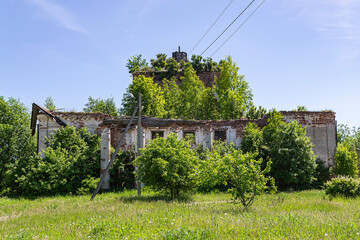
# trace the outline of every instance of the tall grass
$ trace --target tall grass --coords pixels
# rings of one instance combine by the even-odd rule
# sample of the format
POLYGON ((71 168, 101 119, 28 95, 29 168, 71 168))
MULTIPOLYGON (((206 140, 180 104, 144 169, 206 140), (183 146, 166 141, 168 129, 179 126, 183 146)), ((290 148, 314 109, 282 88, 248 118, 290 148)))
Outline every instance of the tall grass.
POLYGON ((231 203, 229 194, 211 194, 195 195, 191 201, 170 201, 145 191, 142 197, 137 197, 135 191, 127 191, 119 194, 111 193, 98 195, 93 202, 89 200, 90 195, 46 198, 39 198, 35 200, 0 198, 0 239, 306 239, 360 239, 360 199, 337 199, 329 200, 325 198, 323 191, 309 191, 290 193, 282 193, 275 195, 264 195, 257 198, 254 204, 248 211, 244 211, 241 205, 231 203))

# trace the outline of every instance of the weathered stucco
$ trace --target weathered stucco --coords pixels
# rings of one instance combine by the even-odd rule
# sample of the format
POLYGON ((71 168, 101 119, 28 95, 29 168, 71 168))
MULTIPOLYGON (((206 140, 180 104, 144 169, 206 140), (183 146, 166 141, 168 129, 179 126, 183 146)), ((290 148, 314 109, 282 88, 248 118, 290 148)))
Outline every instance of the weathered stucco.
MULTIPOLYGON (((153 138, 153 132, 163 132, 164 138, 173 132, 179 135, 179 139, 184 137, 184 133, 193 133, 195 137, 195 144, 202 144, 204 148, 211 148, 213 140, 215 139, 218 131, 222 131, 228 143, 232 142, 239 148, 246 126, 250 122, 255 122, 261 127, 266 126, 267 117, 254 121, 246 119, 217 121, 186 121, 167 119, 146 118, 149 120, 143 122, 143 129, 144 133, 143 138, 145 145, 153 138)), ((306 112, 284 111, 282 113, 286 122, 296 121, 304 127, 314 146, 313 149, 314 153, 324 162, 326 166, 330 166, 334 164, 334 157, 336 149, 336 125, 334 112, 306 112)), ((107 114, 95 113, 53 113, 63 121, 70 126, 81 127, 86 127, 93 134, 101 135, 106 127, 110 130, 110 136, 111 145, 115 148, 128 122, 128 118, 117 119, 107 114)), ((39 150, 45 149, 45 137, 49 137, 54 131, 61 127, 53 119, 46 115, 40 113, 38 116, 38 136, 39 140, 38 145, 39 150)), ((137 140, 137 131, 136 122, 135 120, 127 134, 122 148, 131 149, 135 144, 137 140)))

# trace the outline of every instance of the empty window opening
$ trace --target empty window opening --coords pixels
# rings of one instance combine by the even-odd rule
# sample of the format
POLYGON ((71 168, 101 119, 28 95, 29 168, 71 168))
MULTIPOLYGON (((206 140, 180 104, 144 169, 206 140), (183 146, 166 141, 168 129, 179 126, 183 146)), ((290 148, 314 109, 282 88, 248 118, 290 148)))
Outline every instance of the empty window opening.
POLYGON ((151 134, 151 139, 154 139, 158 137, 164 137, 164 131, 152 131, 151 134))
POLYGON ((227 140, 226 137, 226 130, 215 130, 214 133, 214 140, 218 141, 218 140, 222 141, 226 141, 227 140))

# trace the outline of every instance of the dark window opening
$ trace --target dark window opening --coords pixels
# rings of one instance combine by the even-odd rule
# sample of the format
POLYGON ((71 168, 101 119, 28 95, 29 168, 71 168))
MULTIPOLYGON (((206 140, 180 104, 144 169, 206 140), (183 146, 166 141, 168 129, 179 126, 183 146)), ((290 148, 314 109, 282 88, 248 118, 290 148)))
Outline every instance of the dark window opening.
POLYGON ((164 137, 164 131, 153 131, 151 132, 152 136, 151 135, 152 140, 159 137, 164 137))
POLYGON ((218 140, 222 141, 226 141, 226 130, 215 130, 214 135, 214 140, 218 141, 218 140))
POLYGON ((188 140, 191 144, 195 144, 195 132, 191 131, 186 131, 183 133, 183 137, 187 142, 188 140))

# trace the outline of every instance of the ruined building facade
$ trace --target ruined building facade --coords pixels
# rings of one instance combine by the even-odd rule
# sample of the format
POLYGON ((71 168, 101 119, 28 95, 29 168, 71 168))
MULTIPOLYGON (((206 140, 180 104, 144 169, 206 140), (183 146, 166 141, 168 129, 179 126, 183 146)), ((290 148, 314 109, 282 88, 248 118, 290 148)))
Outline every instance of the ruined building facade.
MULTIPOLYGON (((143 141, 145 147, 148 142, 157 136, 166 137, 171 133, 176 133, 179 139, 186 137, 186 135, 193 135, 196 144, 201 144, 205 148, 211 148, 213 141, 221 139, 229 143, 232 142, 239 147, 243 138, 246 126, 250 122, 255 122, 261 127, 265 126, 267 121, 267 117, 257 120, 251 120, 245 119, 212 121, 163 119, 148 117, 142 117, 143 138, 139 141, 143 141)), ((107 114, 97 113, 55 112, 50 112, 46 108, 33 104, 33 111, 31 128, 35 131, 37 128, 38 142, 38 151, 45 149, 45 137, 49 137, 55 130, 65 126, 86 127, 91 133, 102 137, 102 148, 111 146, 116 147, 124 130, 129 121, 129 117, 114 117, 107 114)), ((328 111, 317 112, 303 111, 283 111, 282 113, 286 122, 296 121, 304 127, 306 127, 306 132, 311 141, 314 145, 313 150, 316 155, 322 160, 327 167, 334 165, 334 158, 336 150, 336 128, 335 113, 328 111)), ((137 123, 136 119, 127 134, 124 142, 122 148, 129 149, 136 147, 137 137, 137 123)), ((109 160, 109 148, 101 154, 104 162, 109 160)))

